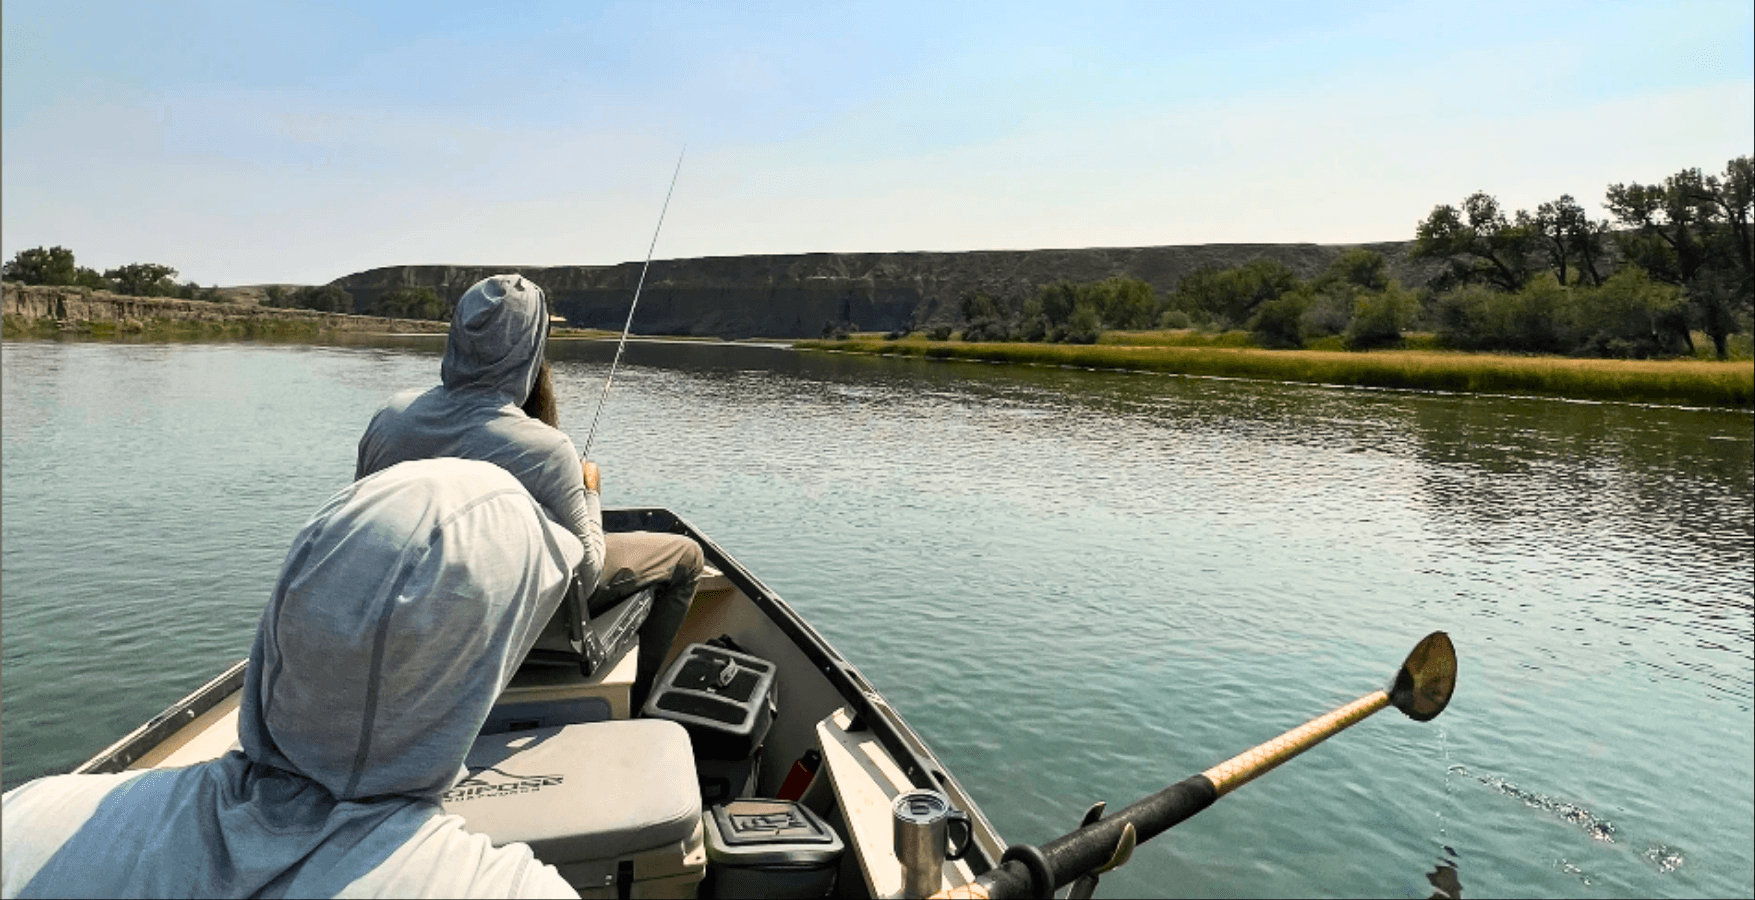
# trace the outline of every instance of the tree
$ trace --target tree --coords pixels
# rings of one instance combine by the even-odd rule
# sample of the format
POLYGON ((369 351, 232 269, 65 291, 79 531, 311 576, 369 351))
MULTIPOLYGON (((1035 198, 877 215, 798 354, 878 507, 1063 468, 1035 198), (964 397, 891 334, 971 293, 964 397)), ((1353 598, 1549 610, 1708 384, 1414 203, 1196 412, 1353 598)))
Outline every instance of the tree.
POLYGON ((78 273, 73 252, 68 248, 57 246, 52 248, 39 247, 18 252, 14 258, 3 265, 3 275, 5 279, 32 285, 73 285, 78 283, 78 273))
POLYGON ((178 270, 165 265, 150 263, 132 263, 105 271, 104 277, 113 282, 118 293, 133 296, 173 296, 176 292, 175 276, 178 270))
POLYGON ((354 299, 346 290, 334 285, 326 285, 318 287, 307 287, 296 290, 288 297, 291 305, 325 312, 352 313, 354 309, 354 299))
POLYGON ((1682 288, 1695 322, 1710 336, 1720 359, 1728 357, 1728 336, 1737 326, 1737 316, 1748 314, 1755 285, 1755 248, 1750 237, 1751 159, 1746 156, 1730 160, 1723 176, 1706 176, 1697 168, 1686 169, 1666 178, 1662 184, 1617 183, 1609 186, 1605 205, 1626 230, 1616 236, 1625 257, 1656 280, 1682 288))
POLYGON ((963 295, 959 303, 962 318, 966 323, 984 319, 996 319, 1001 317, 1000 303, 984 291, 971 291, 963 295))
POLYGON ((1528 257, 1533 248, 1534 228, 1529 221, 1509 221, 1494 198, 1483 192, 1477 192, 1464 199, 1461 211, 1449 205, 1439 205, 1417 228, 1413 257, 1449 260, 1451 268, 1445 280, 1452 284, 1485 283, 1506 291, 1517 291, 1531 276, 1528 257))
POLYGON ((1353 317, 1345 332, 1345 342, 1349 349, 1360 350, 1396 345, 1401 341, 1401 334, 1412 318, 1418 304, 1413 294, 1403 289, 1399 283, 1392 280, 1383 290, 1369 293, 1361 292, 1356 299, 1353 317))
POLYGON ((1297 349, 1302 347, 1305 339, 1304 316, 1310 302, 1310 290, 1290 292, 1278 298, 1262 303, 1248 325, 1253 339, 1262 346, 1279 349, 1297 349))
POLYGON ((114 289, 114 285, 101 274, 90 268, 81 266, 76 270, 74 283, 78 286, 96 290, 110 291, 114 289))
POLYGON ((1387 287, 1390 281, 1385 260, 1381 254, 1363 247, 1347 248, 1313 283, 1313 287, 1320 290, 1336 284, 1349 284, 1371 291, 1380 291, 1387 287))
POLYGON ((1259 259, 1231 270, 1200 269, 1190 273, 1178 283, 1176 305, 1186 311, 1202 310, 1232 327, 1244 326, 1262 303, 1276 299, 1297 288, 1300 283, 1293 271, 1284 265, 1272 260, 1259 259))
POLYGON ((1532 230, 1562 285, 1569 284, 1569 262, 1577 260, 1581 276, 1593 284, 1601 284, 1602 278, 1595 263, 1603 254, 1607 222, 1593 222, 1571 195, 1565 194, 1557 200, 1542 203, 1533 217, 1520 210, 1517 215, 1519 222, 1532 230))
POLYGON ((431 289, 423 287, 399 287, 386 292, 373 304, 373 314, 387 317, 417 319, 444 319, 447 312, 445 304, 431 289))
POLYGON ((1104 325, 1111 328, 1132 330, 1150 328, 1156 318, 1158 302, 1154 290, 1148 282, 1134 277, 1120 276, 1100 282, 1094 286, 1094 295, 1104 325))
POLYGON ((1598 356, 1629 357, 1673 356, 1682 352, 1685 345, 1680 335, 1687 330, 1676 326, 1686 321, 1686 304, 1679 288, 1654 281, 1638 266, 1625 266, 1598 287, 1575 289, 1571 326, 1576 340, 1575 352, 1598 356))

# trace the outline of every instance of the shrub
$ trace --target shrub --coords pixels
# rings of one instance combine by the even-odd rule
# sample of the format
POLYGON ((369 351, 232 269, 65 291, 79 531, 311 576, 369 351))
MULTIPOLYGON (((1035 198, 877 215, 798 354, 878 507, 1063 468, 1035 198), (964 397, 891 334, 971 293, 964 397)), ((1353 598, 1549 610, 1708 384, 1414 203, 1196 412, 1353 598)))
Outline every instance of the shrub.
POLYGON ((1303 346, 1305 338, 1303 318, 1310 300, 1303 292, 1294 291, 1272 300, 1263 303, 1249 322, 1249 329, 1254 340, 1262 346, 1277 349, 1296 349, 1303 346))
POLYGON ((354 300, 351 294, 344 289, 334 285, 301 288, 292 292, 288 299, 289 305, 325 312, 350 313, 354 312, 354 300))
POLYGON ((1349 349, 1361 350, 1395 345, 1400 342, 1402 330, 1408 326, 1417 307, 1417 301, 1413 294, 1403 289, 1399 283, 1392 281, 1384 290, 1373 293, 1360 293, 1355 301, 1354 315, 1345 332, 1345 342, 1349 349))
POLYGON ((989 317, 974 320, 964 329, 963 340, 975 342, 989 342, 1008 341, 1013 339, 1013 332, 1004 322, 997 318, 989 317))
POLYGON ((1681 355, 1687 351, 1681 335, 1686 319, 1686 301, 1680 289, 1675 286, 1653 282, 1638 266, 1626 266, 1596 288, 1573 288, 1572 323, 1576 338, 1574 352, 1582 355, 1638 358, 1681 355))
POLYGON ((387 317, 417 319, 442 320, 448 317, 446 305, 432 290, 424 287, 399 287, 383 293, 373 305, 373 314, 387 317))
POLYGON ((1159 328, 1168 329, 1186 329, 1191 327, 1191 319, 1185 311, 1178 309, 1168 309, 1160 315, 1158 323, 1159 328))
POLYGON ((1102 321, 1096 305, 1088 303, 1079 303, 1072 311, 1065 326, 1058 338, 1060 342, 1075 344, 1095 344, 1102 331, 1102 321))

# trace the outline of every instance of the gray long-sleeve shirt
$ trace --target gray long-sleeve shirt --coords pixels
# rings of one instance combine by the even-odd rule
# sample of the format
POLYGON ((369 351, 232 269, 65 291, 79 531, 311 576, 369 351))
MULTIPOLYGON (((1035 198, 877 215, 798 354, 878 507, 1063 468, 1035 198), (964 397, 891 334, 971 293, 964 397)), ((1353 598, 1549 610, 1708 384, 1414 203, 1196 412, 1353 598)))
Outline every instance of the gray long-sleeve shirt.
POLYGON ((355 479, 407 460, 450 457, 489 461, 513 474, 555 521, 570 529, 586 548, 576 574, 587 593, 597 585, 603 570, 604 548, 599 495, 584 488, 580 461, 570 438, 519 409, 531 390, 542 359, 548 328, 546 307, 540 288, 516 275, 500 275, 480 282, 459 298, 441 371, 443 384, 426 391, 411 391, 396 395, 373 418, 359 444, 355 479))
POLYGON ((445 459, 409 463, 356 482, 333 497, 295 538, 260 622, 240 699, 238 730, 241 749, 196 766, 102 775, 62 775, 32 781, 0 797, 0 896, 120 897, 375 896, 577 897, 564 879, 520 843, 496 847, 440 807, 490 709, 565 593, 581 548, 505 470, 483 462, 445 459))

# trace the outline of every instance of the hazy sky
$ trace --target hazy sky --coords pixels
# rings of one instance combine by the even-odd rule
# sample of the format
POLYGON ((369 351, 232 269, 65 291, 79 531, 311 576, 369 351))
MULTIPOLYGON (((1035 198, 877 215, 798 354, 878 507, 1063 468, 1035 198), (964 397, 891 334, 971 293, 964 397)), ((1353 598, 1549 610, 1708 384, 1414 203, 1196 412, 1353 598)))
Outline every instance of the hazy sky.
POLYGON ((1484 189, 1515 209, 1571 193, 1594 212, 1610 182, 1657 180, 1687 166, 1718 173, 1729 158, 1755 152, 1755 20, 1748 0, 1693 3, 1113 3, 1091 2, 688 3, 18 2, 3 0, 1 255, 59 243, 99 270, 135 260, 168 263, 202 284, 319 283, 368 267, 417 263, 530 265, 611 263, 644 258, 678 151, 688 149, 657 258, 774 253, 1404 240, 1432 207, 1484 189))

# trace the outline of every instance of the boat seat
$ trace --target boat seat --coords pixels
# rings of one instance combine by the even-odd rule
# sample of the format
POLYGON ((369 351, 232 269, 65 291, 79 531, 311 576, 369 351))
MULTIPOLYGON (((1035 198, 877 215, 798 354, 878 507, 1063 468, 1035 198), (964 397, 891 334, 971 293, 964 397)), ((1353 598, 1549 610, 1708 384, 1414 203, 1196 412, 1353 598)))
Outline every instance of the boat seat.
POLYGON ((616 662, 637 643, 638 630, 648 617, 655 599, 655 588, 648 587, 621 598, 606 597, 601 590, 584 597, 585 592, 576 582, 570 586, 561 603, 539 634, 526 660, 526 665, 558 664, 576 666, 582 675, 589 677, 616 662))
POLYGON ((584 897, 690 896, 705 873, 706 860, 700 798, 690 738, 677 722, 639 718, 487 735, 478 738, 466 760, 467 775, 443 795, 444 811, 465 818, 470 831, 486 834, 496 846, 519 841, 529 845, 538 859, 553 866, 584 897))

